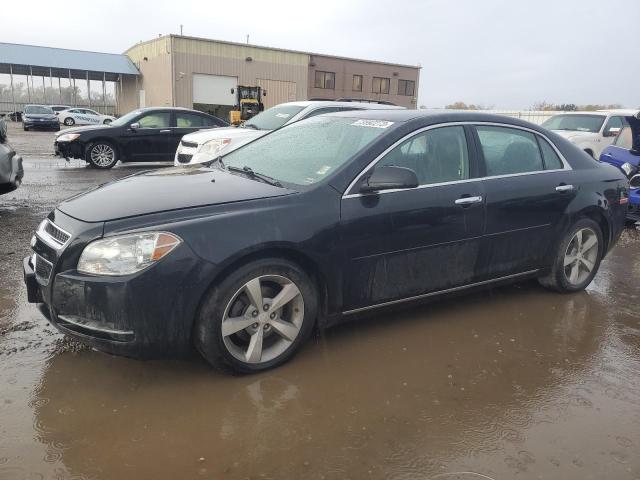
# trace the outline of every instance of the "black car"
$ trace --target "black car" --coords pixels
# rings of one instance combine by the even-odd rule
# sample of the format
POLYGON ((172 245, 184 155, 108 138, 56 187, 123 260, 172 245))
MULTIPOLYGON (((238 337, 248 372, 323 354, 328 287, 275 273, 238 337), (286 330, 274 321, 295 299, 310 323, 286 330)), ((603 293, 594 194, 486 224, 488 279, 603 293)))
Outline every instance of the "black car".
POLYGON ((118 162, 172 161, 179 143, 183 135, 200 130, 230 125, 223 120, 202 112, 181 108, 145 108, 133 111, 106 125, 71 128, 63 131, 55 138, 54 147, 56 155, 66 158, 76 158, 85 160, 93 167, 103 169, 112 168, 118 162))
POLYGON ((21 117, 23 126, 23 130, 26 131, 33 129, 44 129, 58 131, 60 130, 60 126, 58 118, 53 110, 49 106, 41 105, 26 105, 21 117))
POLYGON ((8 144, 7 131, 5 120, 0 117, 0 194, 11 192, 20 186, 24 175, 24 171, 22 165, 22 157, 16 154, 15 150, 8 144))
POLYGON ((211 364, 223 370, 253 372, 276 366, 291 357, 316 326, 325 327, 361 312, 498 283, 536 278, 545 286, 561 292, 579 292, 592 281, 602 259, 618 240, 624 226, 627 180, 617 168, 600 163, 554 133, 517 119, 470 112, 427 113, 409 110, 366 110, 317 116, 281 128, 220 158, 207 167, 196 169, 175 168, 138 174, 107 184, 60 204, 41 224, 33 241, 33 255, 23 260, 29 300, 42 304, 42 312, 62 331, 107 352, 132 356, 154 356, 187 351, 194 345, 211 364))

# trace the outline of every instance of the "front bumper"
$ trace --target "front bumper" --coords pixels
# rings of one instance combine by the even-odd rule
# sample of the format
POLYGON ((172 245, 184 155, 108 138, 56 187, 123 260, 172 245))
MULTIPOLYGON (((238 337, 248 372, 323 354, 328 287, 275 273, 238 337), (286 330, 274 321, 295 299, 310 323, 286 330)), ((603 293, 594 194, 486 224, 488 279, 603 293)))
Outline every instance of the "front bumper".
POLYGON ((58 130, 60 129, 60 125, 57 119, 55 120, 40 120, 36 119, 32 120, 26 119, 23 118, 23 125, 25 128, 36 129, 51 129, 58 130))
POLYGON ((54 151, 55 155, 64 158, 78 158, 83 159, 83 149, 81 145, 76 141, 70 142, 62 142, 54 141, 54 151))
MULTIPOLYGON (((191 334, 193 322, 202 293, 203 272, 206 267, 184 242, 168 256, 154 265, 136 274, 119 277, 93 276, 78 272, 75 267, 82 250, 88 242, 87 238, 78 239, 74 236, 63 250, 52 252, 37 236, 33 249, 35 254, 23 260, 24 279, 29 303, 36 303, 52 325, 62 332, 97 349, 108 353, 138 358, 183 356, 191 350, 191 334)), ((61 226, 59 220, 61 215, 56 211, 56 224, 61 226)), ((66 231, 74 231, 65 224, 66 231)))

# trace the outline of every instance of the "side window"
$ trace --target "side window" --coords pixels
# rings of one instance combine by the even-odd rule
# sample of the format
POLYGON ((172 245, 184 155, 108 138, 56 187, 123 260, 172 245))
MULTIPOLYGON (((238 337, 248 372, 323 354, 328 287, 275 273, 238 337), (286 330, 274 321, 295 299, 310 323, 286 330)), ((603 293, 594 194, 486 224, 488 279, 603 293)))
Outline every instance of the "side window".
POLYGON ((478 133, 484 156, 487 176, 523 173, 544 170, 542 158, 534 134, 524 131, 507 127, 477 126, 476 129, 478 133))
POLYGON ((616 136, 620 131, 626 123, 624 118, 619 116, 614 116, 609 119, 606 124, 603 132, 603 136, 608 137, 616 136))
POLYGON ((543 138, 539 136, 538 140, 543 157, 545 166, 545 169, 550 170, 559 169, 563 169, 564 165, 556 152, 548 142, 543 138))
POLYGON ((85 110, 85 113, 91 115, 95 116, 99 116, 100 114, 98 112, 91 110, 87 110, 89 109, 85 110))
POLYGON ((205 117, 196 114, 186 113, 176 113, 176 126, 179 128, 195 128, 205 126, 208 124, 204 123, 205 117))
POLYGON ((376 166, 399 166, 412 169, 416 174, 420 185, 430 184, 461 180, 469 178, 469 164, 467 144, 464 129, 460 126, 437 128, 423 132, 412 137, 394 148, 376 166))
POLYGON ((625 126, 615 140, 613 144, 619 147, 624 149, 631 150, 633 142, 632 135, 632 131, 629 126, 625 126))
POLYGON ((164 128, 169 128, 170 124, 170 113, 166 112, 157 112, 153 113, 150 113, 140 118, 138 121, 140 128, 151 128, 155 129, 164 128))

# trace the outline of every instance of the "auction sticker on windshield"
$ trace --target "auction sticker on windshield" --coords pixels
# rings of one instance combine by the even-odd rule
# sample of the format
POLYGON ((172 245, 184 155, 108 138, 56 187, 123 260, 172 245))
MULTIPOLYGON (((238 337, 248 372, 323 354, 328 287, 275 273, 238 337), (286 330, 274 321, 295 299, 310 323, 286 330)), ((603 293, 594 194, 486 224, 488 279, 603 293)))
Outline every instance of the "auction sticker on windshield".
POLYGON ((362 119, 358 120, 351 124, 353 126, 360 126, 376 128, 381 128, 385 129, 392 125, 395 123, 390 121, 376 120, 366 120, 362 119))

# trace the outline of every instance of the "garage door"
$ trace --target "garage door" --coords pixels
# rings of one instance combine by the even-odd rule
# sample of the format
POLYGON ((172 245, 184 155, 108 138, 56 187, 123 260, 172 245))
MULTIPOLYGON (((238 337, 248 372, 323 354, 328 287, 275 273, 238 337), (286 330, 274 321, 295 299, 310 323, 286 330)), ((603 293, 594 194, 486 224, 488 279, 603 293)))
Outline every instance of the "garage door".
POLYGON ((297 100, 296 99, 296 83, 286 81, 263 79, 257 79, 257 85, 267 92, 267 96, 262 98, 265 108, 269 108, 278 104, 297 100))
POLYGON ((238 82, 236 77, 201 74, 193 74, 193 103, 216 105, 235 105, 235 94, 230 92, 236 89, 238 82))

